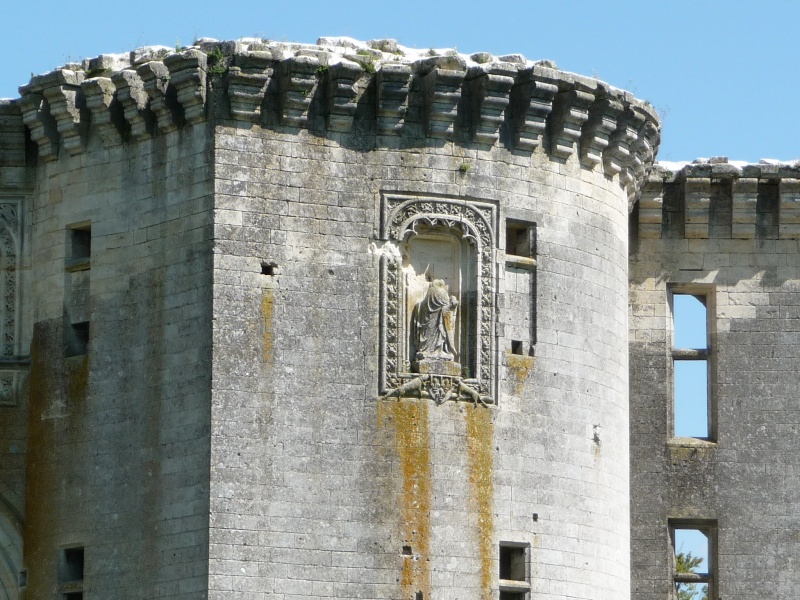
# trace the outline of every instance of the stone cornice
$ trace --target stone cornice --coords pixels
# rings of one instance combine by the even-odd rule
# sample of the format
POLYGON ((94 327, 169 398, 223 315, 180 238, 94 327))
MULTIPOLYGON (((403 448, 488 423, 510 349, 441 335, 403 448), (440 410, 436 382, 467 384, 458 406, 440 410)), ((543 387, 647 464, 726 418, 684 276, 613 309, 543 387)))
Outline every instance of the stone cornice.
POLYGON ((163 47, 141 48, 127 55, 105 55, 35 77, 20 89, 21 98, 14 101, 43 160, 57 160, 62 150, 71 156, 85 151, 89 136, 96 135, 106 147, 145 139, 206 121, 208 114, 272 128, 307 128, 322 134, 359 136, 359 147, 397 144, 385 138, 398 137, 413 145, 446 141, 487 148, 499 145, 519 153, 543 152, 558 162, 576 158, 585 169, 599 169, 610 177, 617 176, 633 202, 650 169, 660 140, 660 123, 654 108, 627 93, 600 81, 557 70, 547 61, 531 62, 518 55, 495 57, 484 52, 467 56, 451 50, 421 52, 400 47, 391 40, 359 42, 345 38, 321 38, 317 44, 291 44, 249 39, 230 42, 202 39, 193 47, 176 52, 163 47))
POLYGON ((734 239, 800 239, 800 161, 787 162, 767 160, 755 163, 729 161, 724 156, 708 159, 698 159, 691 163, 656 163, 650 172, 640 194, 638 217, 638 237, 646 239, 672 238, 681 237, 699 239, 714 237, 728 237, 734 239), (729 214, 729 225, 717 226, 712 234, 713 222, 721 220, 713 215, 729 214), (772 225, 759 226, 759 220, 772 225))

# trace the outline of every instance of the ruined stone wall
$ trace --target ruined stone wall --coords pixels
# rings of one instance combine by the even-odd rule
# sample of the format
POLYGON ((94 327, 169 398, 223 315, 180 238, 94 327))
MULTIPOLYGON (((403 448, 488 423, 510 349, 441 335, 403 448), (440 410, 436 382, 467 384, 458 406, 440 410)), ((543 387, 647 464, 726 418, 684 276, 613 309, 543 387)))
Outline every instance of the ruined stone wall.
POLYGON ((631 251, 631 398, 632 552, 633 596, 638 600, 671 598, 673 570, 669 525, 676 522, 691 526, 711 526, 717 542, 712 555, 716 597, 734 600, 749 598, 782 598, 794 596, 799 586, 796 516, 797 512, 797 373, 800 368, 800 324, 797 307, 800 302, 797 208, 800 196, 796 166, 775 164, 739 165, 720 160, 693 164, 676 171, 660 170, 645 188, 632 227, 637 230, 631 251), (709 299, 711 433, 709 439, 675 438, 672 429, 673 326, 669 300, 670 290, 704 294, 709 299))
MULTIPOLYGON (((82 588, 88 597, 195 598, 207 591, 207 558, 212 206, 210 154, 205 128, 166 132, 146 140, 102 139, 95 132, 83 133, 78 148, 68 152, 65 140, 44 121, 30 202, 32 283, 27 301, 33 314, 29 395, 23 399, 29 412, 26 499, 24 507, 24 566, 27 570, 27 598, 42 598, 82 588), (63 547, 84 547, 83 582, 65 583, 59 563, 63 547), (73 328, 88 321, 88 348, 81 348, 73 328), (76 234, 84 250, 76 249, 76 234)), ((29 94, 53 91, 51 78, 33 80, 29 94)))

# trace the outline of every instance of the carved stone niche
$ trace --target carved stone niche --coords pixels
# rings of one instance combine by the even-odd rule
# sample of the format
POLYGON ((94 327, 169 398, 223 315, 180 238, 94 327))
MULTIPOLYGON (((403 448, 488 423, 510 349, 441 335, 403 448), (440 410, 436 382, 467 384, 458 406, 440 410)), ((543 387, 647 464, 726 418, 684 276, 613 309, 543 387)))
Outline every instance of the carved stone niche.
POLYGON ((20 374, 20 370, 26 368, 27 361, 19 356, 18 322, 19 302, 18 275, 20 271, 21 245, 21 225, 20 214, 22 199, 18 198, 2 197, 0 201, 0 297, 2 301, 0 305, 0 406, 15 406, 17 402, 17 392, 20 374))
POLYGON ((387 193, 382 196, 381 238, 388 250, 381 254, 381 295, 380 386, 382 397, 427 397, 438 403, 461 400, 493 405, 495 397, 495 358, 496 271, 495 262, 497 207, 493 203, 461 198, 434 197, 387 193))

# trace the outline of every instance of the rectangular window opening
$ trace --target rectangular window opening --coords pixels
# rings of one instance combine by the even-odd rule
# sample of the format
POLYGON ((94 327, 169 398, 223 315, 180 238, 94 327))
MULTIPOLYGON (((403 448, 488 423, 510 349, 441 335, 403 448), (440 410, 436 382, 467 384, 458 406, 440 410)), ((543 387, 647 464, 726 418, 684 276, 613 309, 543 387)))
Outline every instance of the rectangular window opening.
POLYGON ((711 393, 711 351, 709 339, 709 300, 712 296, 707 290, 700 293, 694 290, 684 291, 679 289, 672 292, 671 300, 673 323, 672 363, 673 369, 673 437, 693 438, 713 440, 712 400, 711 393))
POLYGON ((672 544, 673 568, 673 580, 677 597, 682 600, 709 600, 714 598, 714 571, 715 525, 707 522, 701 523, 679 523, 671 523, 670 532, 672 544))
POLYGON ((500 598, 506 600, 524 600, 529 596, 530 588, 529 545, 512 542, 501 542, 499 548, 499 576, 500 598))
POLYGON ((499 596, 499 600, 525 600, 526 596, 526 592, 513 592, 501 591, 499 596))
POLYGON ((523 347, 524 345, 522 341, 518 340, 511 340, 511 353, 517 355, 523 355, 523 347))
POLYGON ((82 581, 84 578, 84 547, 72 547, 70 548, 63 548, 60 553, 59 568, 59 583, 68 583, 82 581))
POLYGON ((85 355, 88 351, 90 324, 89 322, 80 322, 68 325, 66 332, 66 343, 65 356, 69 357, 85 355))
POLYGON ((90 263, 92 245, 91 224, 87 222, 67 226, 66 253, 65 251, 66 261, 65 265, 68 271, 89 269, 90 263))
POLYGON ((535 228, 535 224, 522 221, 506 220, 506 254, 530 258, 535 258, 536 249, 535 228))
POLYGON ((512 546, 500 545, 500 579, 518 581, 526 581, 525 562, 526 547, 512 546))

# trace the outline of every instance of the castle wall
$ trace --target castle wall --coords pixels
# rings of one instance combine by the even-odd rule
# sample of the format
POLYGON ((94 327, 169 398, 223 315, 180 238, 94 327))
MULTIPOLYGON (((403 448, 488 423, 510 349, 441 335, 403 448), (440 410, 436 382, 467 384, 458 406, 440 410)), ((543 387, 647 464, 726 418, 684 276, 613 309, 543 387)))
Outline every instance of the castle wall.
POLYGON ((800 585, 795 519, 799 507, 796 495, 797 449, 797 372, 800 367, 798 323, 798 238, 794 207, 799 199, 795 170, 768 164, 740 168, 724 163, 692 165, 678 172, 663 171, 645 187, 635 221, 638 234, 631 252, 631 429, 633 598, 640 600, 669 598, 674 591, 670 523, 696 527, 711 526, 713 576, 718 597, 728 599, 792 597, 800 585), (709 299, 711 439, 675 438, 672 430, 673 326, 668 296, 671 290, 702 294, 709 299))
POLYGON ((206 590, 208 499, 210 320, 212 186, 206 132, 200 127, 141 142, 104 147, 98 137, 88 137, 86 152, 70 157, 61 147, 59 160, 39 160, 30 206, 33 281, 30 295, 33 317, 30 376, 26 504, 24 508, 24 564, 27 571, 27 598, 43 598, 82 588, 87 597, 196 598, 206 590), (63 547, 84 547, 83 583, 66 584, 59 563, 63 547), (88 321, 88 348, 80 348, 79 328, 88 321), (84 245, 89 234, 91 251, 84 245))
POLYGON ((33 78, 10 107, 23 122, 38 159, 31 201, 32 329, 24 553, 29 597, 79 591, 114 597, 451 598, 628 598, 630 587, 627 316, 628 214, 658 148, 659 124, 652 107, 609 85, 514 56, 419 53, 385 40, 322 39, 318 45, 203 40, 181 53, 158 47, 99 57, 33 78), (81 547, 82 580, 64 582, 65 548, 81 547))
POLYGON ((23 529, 25 506, 25 468, 27 459, 28 387, 28 358, 30 343, 30 304, 28 295, 30 288, 30 218, 29 211, 33 171, 26 166, 25 133, 20 111, 8 101, 0 101, 0 274, 0 291, 4 316, 2 326, 2 342, 0 346, 0 598, 12 600, 18 598, 19 572, 23 567, 23 529))
POLYGON ((365 151, 353 147, 357 136, 319 136, 293 129, 265 129, 231 121, 217 129, 215 142, 216 194, 210 563, 210 597, 435 598, 485 597, 498 586, 498 544, 502 541, 529 544, 532 598, 623 598, 629 593, 626 309, 627 201, 616 180, 582 168, 575 158, 554 162, 544 152, 515 154, 502 149, 467 148, 448 142, 426 147, 402 147, 398 139, 365 151), (481 199, 498 206, 501 218, 536 222, 535 340, 520 324, 531 319, 530 273, 505 263, 503 224, 497 234, 497 289, 506 294, 497 315, 499 393, 496 407, 408 398, 379 398, 380 265, 395 249, 379 239, 381 198, 392 191, 431 198, 481 199), (525 355, 511 354, 511 340, 525 337, 525 355), (273 265, 274 276, 262 274, 262 264, 273 265))

